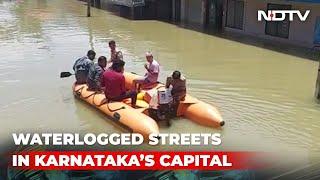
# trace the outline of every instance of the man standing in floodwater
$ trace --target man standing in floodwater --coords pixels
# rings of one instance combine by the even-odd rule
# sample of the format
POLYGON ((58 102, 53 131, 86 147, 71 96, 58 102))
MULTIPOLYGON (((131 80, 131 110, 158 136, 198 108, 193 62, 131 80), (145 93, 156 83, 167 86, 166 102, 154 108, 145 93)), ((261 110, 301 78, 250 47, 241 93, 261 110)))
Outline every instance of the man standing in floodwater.
POLYGON ((89 71, 90 67, 94 64, 93 61, 95 58, 96 53, 92 50, 89 50, 87 53, 87 55, 81 58, 77 59, 75 63, 74 64, 73 69, 75 72, 76 84, 86 84, 89 71))
POLYGON ((110 58, 108 62, 109 63, 113 63, 115 61, 119 60, 123 60, 123 56, 121 51, 117 51, 116 48, 116 42, 114 40, 110 40, 108 44, 109 44, 110 52, 110 58))
POLYGON ((146 58, 147 62, 144 67, 147 71, 144 77, 138 78, 133 80, 132 90, 138 90, 139 92, 140 86, 147 85, 152 85, 156 83, 157 83, 160 70, 160 66, 158 62, 156 60, 155 61, 151 52, 147 52, 146 54, 146 58), (137 86, 138 84, 138 88, 137 86))

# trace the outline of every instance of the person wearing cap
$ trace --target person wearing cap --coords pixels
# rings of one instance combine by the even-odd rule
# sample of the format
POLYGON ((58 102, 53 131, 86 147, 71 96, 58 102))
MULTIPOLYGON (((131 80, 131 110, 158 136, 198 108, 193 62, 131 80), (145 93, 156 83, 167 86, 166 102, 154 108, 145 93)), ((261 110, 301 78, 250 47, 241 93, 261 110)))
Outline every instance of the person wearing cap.
POLYGON ((98 58, 98 62, 93 65, 89 70, 88 78, 87 80, 88 90, 91 91, 101 91, 101 80, 103 73, 104 73, 107 62, 107 60, 105 56, 101 56, 98 58))
POLYGON ((158 82, 158 78, 160 70, 160 66, 158 62, 156 60, 155 61, 151 52, 147 52, 146 55, 146 60, 147 62, 144 67, 145 67, 146 71, 147 71, 144 77, 138 78, 133 80, 132 90, 139 90, 139 87, 145 85, 150 85, 154 84, 158 82))
POLYGON ((75 71, 76 84, 86 84, 89 71, 90 67, 94 64, 93 61, 95 58, 96 53, 92 50, 89 50, 87 53, 87 55, 81 58, 77 59, 73 66, 73 70, 75 71))
POLYGON ((166 84, 166 88, 170 88, 171 86, 171 93, 173 100, 173 104, 178 104, 179 102, 184 100, 186 95, 186 80, 184 76, 178 71, 174 71, 172 74, 172 76, 167 78, 166 84))
POLYGON ((102 84, 105 88, 105 95, 107 100, 110 101, 121 101, 127 98, 131 98, 131 103, 132 107, 136 108, 137 93, 134 91, 126 91, 125 86, 125 79, 124 74, 123 76, 125 62, 121 60, 113 62, 113 63, 110 69, 104 72, 102 79, 102 84))

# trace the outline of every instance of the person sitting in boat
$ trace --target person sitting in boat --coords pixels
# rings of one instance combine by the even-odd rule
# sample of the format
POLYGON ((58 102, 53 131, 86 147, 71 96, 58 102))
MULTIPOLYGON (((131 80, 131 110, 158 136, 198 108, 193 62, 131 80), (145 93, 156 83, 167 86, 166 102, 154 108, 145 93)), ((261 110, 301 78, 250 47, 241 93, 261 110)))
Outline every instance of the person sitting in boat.
POLYGON ((174 71, 171 77, 168 77, 166 83, 166 88, 170 88, 171 86, 171 93, 173 100, 173 104, 177 105, 179 102, 184 100, 186 95, 186 80, 184 76, 180 74, 182 73, 178 71, 174 71))
POLYGON ((114 40, 110 40, 108 44, 109 44, 110 52, 110 58, 108 62, 109 63, 113 63, 115 61, 119 60, 123 60, 123 56, 121 51, 117 51, 116 48, 116 42, 114 40))
POLYGON ((107 100, 110 101, 121 101, 127 98, 131 98, 131 104, 135 109, 137 97, 137 93, 134 91, 126 91, 125 86, 125 79, 124 74, 123 76, 125 62, 121 60, 113 62, 111 69, 110 69, 104 72, 102 80, 102 84, 105 88, 105 95, 107 100))
POLYGON ((75 72, 76 84, 86 84, 89 71, 90 67, 94 64, 93 61, 95 58, 96 53, 92 50, 89 50, 87 53, 87 55, 81 58, 77 59, 75 63, 74 64, 73 69, 75 72))
POLYGON ((90 67, 87 82, 89 92, 90 91, 101 91, 101 81, 103 73, 104 73, 107 62, 107 60, 105 56, 100 56, 98 59, 98 63, 97 63, 90 67))
POLYGON ((136 91, 137 89, 139 92, 140 86, 144 86, 151 85, 157 83, 160 70, 160 66, 158 62, 156 60, 155 61, 151 52, 147 52, 146 55, 146 61, 148 62, 144 66, 147 71, 144 77, 138 78, 133 80, 133 82, 132 89, 136 91))

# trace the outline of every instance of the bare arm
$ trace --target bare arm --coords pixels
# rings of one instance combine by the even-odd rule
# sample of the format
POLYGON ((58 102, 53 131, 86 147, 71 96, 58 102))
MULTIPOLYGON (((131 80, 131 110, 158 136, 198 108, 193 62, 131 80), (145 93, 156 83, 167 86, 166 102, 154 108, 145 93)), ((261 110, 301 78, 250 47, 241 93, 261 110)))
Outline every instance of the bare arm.
POLYGON ((166 88, 169 88, 172 82, 172 77, 167 77, 166 84, 166 88))

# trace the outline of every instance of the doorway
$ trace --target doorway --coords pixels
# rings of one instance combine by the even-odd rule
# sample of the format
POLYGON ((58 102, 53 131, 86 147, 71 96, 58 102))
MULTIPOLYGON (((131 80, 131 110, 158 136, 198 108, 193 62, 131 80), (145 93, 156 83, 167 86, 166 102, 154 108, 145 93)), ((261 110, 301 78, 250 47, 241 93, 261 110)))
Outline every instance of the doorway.
POLYGON ((206 26, 213 29, 220 30, 222 29, 223 17, 223 0, 209 0, 207 1, 206 10, 206 26))
POLYGON ((161 1, 156 1, 157 9, 157 18, 158 20, 167 21, 171 21, 172 19, 172 7, 173 5, 172 0, 159 0, 161 1))
POLYGON ((175 11, 174 21, 176 22, 180 22, 181 20, 181 0, 174 0, 174 6, 175 10, 174 13, 175 11))
MULTIPOLYGON (((266 23, 265 30, 265 34, 272 36, 283 38, 287 38, 288 40, 289 35, 290 23, 289 18, 285 17, 287 18, 283 21, 267 21, 266 23)), ((270 3, 267 6, 269 11, 270 10, 291 10, 291 5, 279 4, 272 4, 270 3)))

